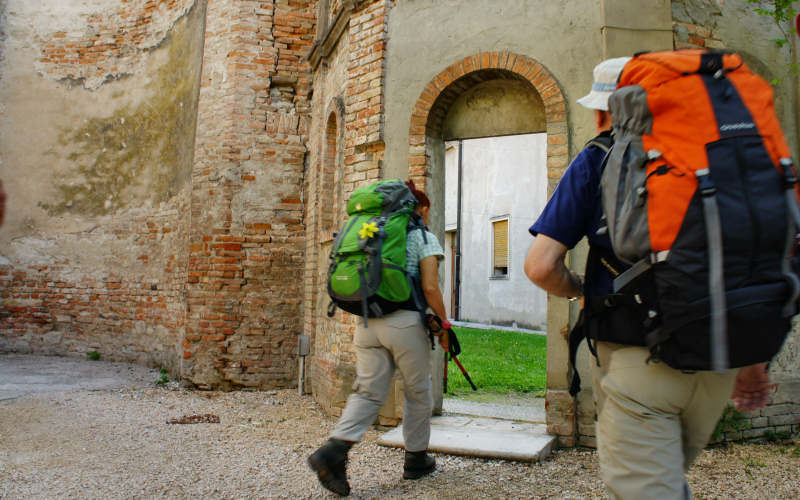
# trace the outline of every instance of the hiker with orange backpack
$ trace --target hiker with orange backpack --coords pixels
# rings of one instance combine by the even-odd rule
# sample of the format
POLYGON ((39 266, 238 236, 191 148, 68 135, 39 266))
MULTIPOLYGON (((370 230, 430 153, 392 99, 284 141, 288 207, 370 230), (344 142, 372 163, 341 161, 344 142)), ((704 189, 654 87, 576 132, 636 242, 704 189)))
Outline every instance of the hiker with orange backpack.
POLYGON ((771 386, 764 362, 776 354, 786 336, 796 297, 786 244, 795 229, 789 218, 795 194, 784 196, 782 182, 794 186, 783 160, 788 154, 773 115, 749 120, 748 107, 739 101, 738 89, 753 94, 745 102, 761 109, 771 102, 771 94, 737 58, 699 51, 646 54, 604 61, 595 68, 592 91, 577 102, 594 111, 598 136, 573 160, 540 217, 529 231, 536 237, 526 257, 525 272, 532 281, 553 295, 584 299, 584 309, 570 336, 571 394, 576 395, 581 381, 573 366, 578 345, 584 337, 597 360, 592 367, 601 476, 612 498, 691 498, 684 472, 708 442, 730 395, 741 409, 755 409, 768 403, 771 386), (769 199, 779 224, 729 220, 730 213, 752 217, 757 210, 740 210, 737 205, 769 199), (584 237, 590 241, 585 280, 564 266, 565 253, 584 237), (681 155, 693 146, 668 147, 677 135, 703 143, 696 146, 698 175, 681 163, 681 155), (737 325, 723 322, 729 316, 748 327, 764 319, 770 328, 756 348, 737 325), (731 223, 764 230, 754 238, 747 234, 741 242, 728 229, 731 223), (754 177, 744 187, 725 184, 738 175, 754 177), (743 263, 723 251, 725 247, 748 257, 743 263), (719 221, 702 221, 714 204, 719 221), (757 185, 761 191, 751 198, 740 193, 757 185), (690 235, 680 233, 682 224, 693 229, 690 235), (769 142, 771 156, 766 153, 761 140, 769 142), (739 274, 744 267, 751 273, 743 279, 739 274), (751 243, 745 253, 735 246, 751 243), (676 116, 687 118, 687 122, 669 121, 676 116), (698 109, 685 110, 683 100, 698 109), (708 128, 698 132, 690 127, 702 125, 708 128), (683 183, 679 189, 662 183, 683 183), (770 298, 757 298, 763 289, 770 298), (722 163, 714 155, 726 155, 722 163), (667 215, 661 220, 657 208, 667 215), (608 135, 613 128, 613 146, 608 135))

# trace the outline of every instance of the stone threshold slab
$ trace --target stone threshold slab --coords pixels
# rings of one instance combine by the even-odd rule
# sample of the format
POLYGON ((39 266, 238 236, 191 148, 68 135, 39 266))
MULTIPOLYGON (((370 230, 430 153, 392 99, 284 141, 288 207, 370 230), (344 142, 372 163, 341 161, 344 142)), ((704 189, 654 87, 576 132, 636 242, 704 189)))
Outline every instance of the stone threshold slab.
MULTIPOLYGON (((549 456, 556 442, 555 436, 547 434, 545 425, 532 423, 458 415, 433 417, 431 421, 431 437, 428 451, 458 455, 532 462, 541 461, 549 456)), ((378 443, 385 446, 403 448, 402 425, 385 433, 379 438, 378 443)))

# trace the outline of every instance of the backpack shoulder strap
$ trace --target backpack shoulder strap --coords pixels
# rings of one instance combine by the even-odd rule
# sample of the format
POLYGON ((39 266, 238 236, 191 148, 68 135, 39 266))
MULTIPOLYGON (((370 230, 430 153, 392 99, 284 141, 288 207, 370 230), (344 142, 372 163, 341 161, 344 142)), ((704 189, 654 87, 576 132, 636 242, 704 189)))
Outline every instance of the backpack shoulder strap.
POLYGON ((614 141, 611 135, 610 131, 604 131, 586 143, 584 147, 594 146, 600 149, 607 154, 613 145, 614 141))
MULTIPOLYGON (((581 385, 581 381, 577 367, 577 352, 581 342, 586 339, 591 353, 596 357, 596 351, 591 342, 593 334, 588 330, 591 328, 591 310, 592 306, 590 297, 584 297, 584 306, 580 313, 578 320, 568 335, 569 355, 568 369, 569 389, 570 396, 575 397, 580 391, 581 385)), ((589 253, 587 257, 586 268, 590 270, 601 257, 596 246, 590 245, 589 253)))

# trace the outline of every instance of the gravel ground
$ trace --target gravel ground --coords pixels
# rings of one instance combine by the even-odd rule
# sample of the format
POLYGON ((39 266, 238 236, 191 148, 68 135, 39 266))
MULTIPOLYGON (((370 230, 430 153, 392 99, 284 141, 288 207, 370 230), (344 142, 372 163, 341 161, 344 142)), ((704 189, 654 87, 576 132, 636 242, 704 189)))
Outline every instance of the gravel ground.
MULTIPOLYGON (((324 414, 310 396, 299 397, 295 390, 227 393, 184 390, 173 383, 161 388, 154 385, 155 375, 139 387, 30 394, 0 402, 0 499, 71 498, 335 498, 319 485, 304 460, 324 440, 335 421, 324 414), (169 426, 167 420, 194 415, 219 415, 221 422, 169 426)), ((354 498, 604 498, 595 451, 583 449, 561 450, 540 464, 437 455, 438 470, 430 476, 414 482, 401 479, 402 451, 376 445, 378 430, 371 430, 353 450, 348 470, 354 498)), ((775 444, 746 444, 706 450, 689 473, 690 482, 696 498, 800 498, 800 440, 775 444)))

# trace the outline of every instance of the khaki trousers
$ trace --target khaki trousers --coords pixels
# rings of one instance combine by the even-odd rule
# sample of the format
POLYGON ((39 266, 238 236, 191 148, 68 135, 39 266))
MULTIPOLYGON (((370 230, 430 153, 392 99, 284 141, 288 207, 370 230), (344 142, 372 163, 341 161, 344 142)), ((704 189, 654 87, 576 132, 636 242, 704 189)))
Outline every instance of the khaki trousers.
POLYGON ((427 450, 430 437, 430 422, 433 404, 430 356, 431 344, 418 312, 399 310, 380 318, 369 319, 367 329, 360 322, 354 337, 357 359, 356 365, 357 376, 353 394, 349 397, 345 408, 330 437, 350 441, 360 441, 363 435, 376 418, 388 395, 395 369, 399 370, 404 382, 405 407, 403 417, 403 432, 406 450, 414 452, 427 450))
POLYGON ((729 399, 738 369, 719 374, 709 371, 685 372, 673 369, 661 362, 645 363, 650 354, 647 348, 598 342, 598 366, 593 362, 594 393, 598 416, 597 439, 601 476, 612 499, 681 499, 692 498, 684 473, 707 443, 729 399))

